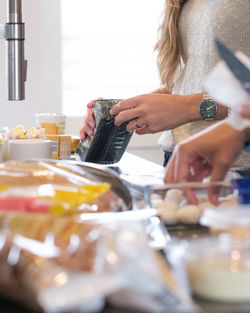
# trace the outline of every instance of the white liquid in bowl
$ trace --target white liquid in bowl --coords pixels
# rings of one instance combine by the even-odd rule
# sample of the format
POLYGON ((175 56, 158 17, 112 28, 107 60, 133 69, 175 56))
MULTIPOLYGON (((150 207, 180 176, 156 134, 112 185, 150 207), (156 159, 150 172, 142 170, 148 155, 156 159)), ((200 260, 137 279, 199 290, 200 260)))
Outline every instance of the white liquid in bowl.
POLYGON ((191 261, 187 263, 187 270, 189 281, 193 294, 209 300, 224 302, 250 302, 250 269, 242 265, 240 261, 212 259, 204 260, 200 262, 191 261))

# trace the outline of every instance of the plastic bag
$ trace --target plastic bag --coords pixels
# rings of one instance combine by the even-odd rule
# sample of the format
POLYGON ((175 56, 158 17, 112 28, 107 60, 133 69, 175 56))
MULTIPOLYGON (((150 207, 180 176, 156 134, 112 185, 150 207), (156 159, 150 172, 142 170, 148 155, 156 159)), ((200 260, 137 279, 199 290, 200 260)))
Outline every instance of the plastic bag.
MULTIPOLYGON (((165 262, 159 262, 160 258, 150 246, 144 222, 154 215, 154 210, 145 215, 138 216, 139 211, 116 212, 121 206, 120 198, 110 190, 109 184, 92 179, 86 175, 82 175, 62 163, 46 162, 25 162, 0 164, 0 293, 4 296, 17 301, 35 310, 54 313, 71 311, 92 312, 100 311, 107 299, 115 305, 152 312, 185 312, 193 307, 191 301, 183 295, 165 262), (141 297, 146 297, 148 301, 141 301, 141 297)), ((155 222, 154 232, 161 231, 155 222)))
POLYGON ((26 214, 17 216, 9 214, 1 217, 0 250, 0 291, 2 295, 20 302, 33 309, 48 312, 63 312, 72 310, 84 312, 98 312, 104 303, 104 298, 108 297, 111 303, 118 306, 124 306, 150 312, 185 312, 193 310, 191 301, 182 293, 165 262, 156 252, 149 247, 147 237, 141 223, 137 221, 115 220, 102 223, 102 219, 85 222, 75 216, 57 216, 26 214))

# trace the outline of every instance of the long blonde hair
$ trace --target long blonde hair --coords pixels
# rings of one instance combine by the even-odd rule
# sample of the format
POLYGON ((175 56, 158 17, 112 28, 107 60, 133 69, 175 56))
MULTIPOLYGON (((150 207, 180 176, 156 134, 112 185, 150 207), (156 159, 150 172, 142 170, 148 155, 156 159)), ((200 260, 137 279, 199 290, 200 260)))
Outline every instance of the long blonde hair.
POLYGON ((182 53, 182 49, 180 39, 178 32, 178 22, 181 8, 185 0, 165 0, 165 11, 162 22, 158 30, 159 34, 159 38, 155 46, 155 50, 157 51, 157 64, 162 85, 170 90, 172 89, 176 75, 181 65, 181 61, 183 57, 182 53))

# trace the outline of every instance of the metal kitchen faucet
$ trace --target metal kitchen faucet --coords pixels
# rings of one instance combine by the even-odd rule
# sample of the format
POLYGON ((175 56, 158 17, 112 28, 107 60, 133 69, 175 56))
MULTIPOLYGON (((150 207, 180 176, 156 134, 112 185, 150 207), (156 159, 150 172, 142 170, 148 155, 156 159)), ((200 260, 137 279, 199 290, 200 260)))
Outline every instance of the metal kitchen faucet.
POLYGON ((0 26, 0 38, 6 39, 6 67, 7 89, 8 100, 12 100, 17 101, 25 99, 25 86, 27 67, 27 62, 24 58, 24 50, 25 30, 25 26, 22 20, 22 0, 7 0, 7 15, 8 19, 6 24, 0 26))

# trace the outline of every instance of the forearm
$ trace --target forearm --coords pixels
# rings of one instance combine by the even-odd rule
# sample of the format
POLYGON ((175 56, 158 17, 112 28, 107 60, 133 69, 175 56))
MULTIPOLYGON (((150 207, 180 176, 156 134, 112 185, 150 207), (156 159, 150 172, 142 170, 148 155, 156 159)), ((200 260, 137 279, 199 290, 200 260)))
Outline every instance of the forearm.
MULTIPOLYGON (((169 130, 190 122, 198 121, 202 121, 205 119, 199 111, 199 108, 203 98, 203 94, 184 95, 172 94, 159 94, 147 94, 141 95, 121 101, 120 103, 112 108, 110 112, 112 115, 116 115, 115 121, 115 125, 119 126, 124 122, 131 121, 126 128, 129 131, 137 129, 137 134, 153 133, 165 130, 169 130), (135 118, 138 125, 142 125, 145 127, 139 127, 134 123, 135 118)), ((218 111, 215 117, 219 120, 227 116, 227 108, 218 105, 218 111)))

